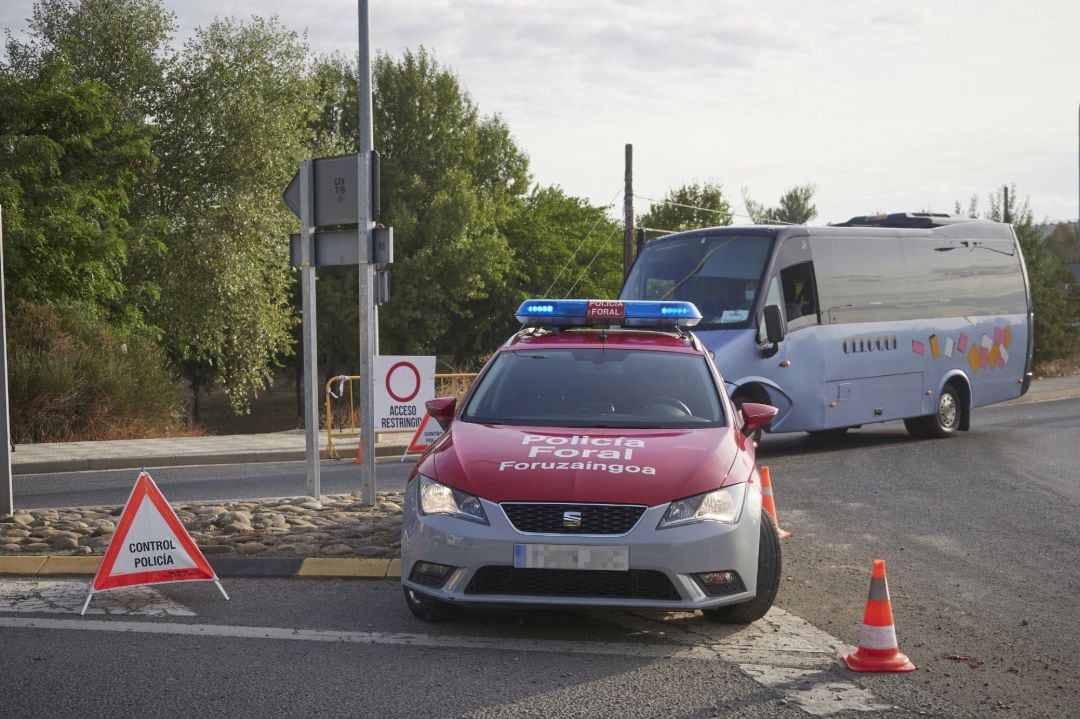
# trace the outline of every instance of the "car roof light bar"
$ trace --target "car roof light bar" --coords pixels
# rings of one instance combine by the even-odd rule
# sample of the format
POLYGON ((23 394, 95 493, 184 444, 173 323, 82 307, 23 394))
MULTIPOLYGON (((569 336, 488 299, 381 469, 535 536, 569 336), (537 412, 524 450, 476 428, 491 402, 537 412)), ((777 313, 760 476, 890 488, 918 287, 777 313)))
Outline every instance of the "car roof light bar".
POLYGON ((599 300, 595 299, 529 299, 520 305, 515 316, 524 326, 541 327, 606 326, 679 328, 696 326, 703 317, 694 303, 681 301, 599 300))

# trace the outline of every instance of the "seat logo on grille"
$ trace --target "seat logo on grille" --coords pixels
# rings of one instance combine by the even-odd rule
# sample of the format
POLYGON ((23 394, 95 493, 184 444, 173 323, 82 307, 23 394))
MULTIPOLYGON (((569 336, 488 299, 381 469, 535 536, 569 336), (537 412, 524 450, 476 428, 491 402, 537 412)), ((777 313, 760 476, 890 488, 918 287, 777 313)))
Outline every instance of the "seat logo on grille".
POLYGON ((579 511, 563 511, 562 521, 563 527, 573 529, 581 528, 582 524, 582 513, 579 511))

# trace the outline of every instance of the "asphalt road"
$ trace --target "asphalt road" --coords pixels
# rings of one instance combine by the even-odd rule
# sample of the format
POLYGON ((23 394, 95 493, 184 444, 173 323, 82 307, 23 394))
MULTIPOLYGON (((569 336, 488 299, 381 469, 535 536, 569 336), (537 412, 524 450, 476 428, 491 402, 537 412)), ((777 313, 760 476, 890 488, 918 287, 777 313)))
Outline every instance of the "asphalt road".
MULTIPOLYGON (((868 427, 826 444, 804 436, 767 436, 758 459, 771 467, 781 526, 795 534, 783 542, 785 570, 775 613, 747 629, 714 625, 695 615, 606 612, 472 612, 458 624, 426 626, 409 616, 395 583, 377 581, 229 580, 229 603, 209 584, 162 585, 154 591, 186 612, 130 614, 118 592, 94 598, 95 615, 77 617, 87 581, 20 584, 0 579, 0 686, 5 716, 189 716, 206 711, 240 717, 263 715, 429 717, 793 717, 839 709, 833 716, 1067 717, 1080 705, 1080 585, 1073 570, 1080 559, 1080 471, 1075 464, 1080 437, 1080 399, 978 409, 971 432, 943 441, 912 441, 899 423, 868 427), (838 666, 828 638, 856 645, 874 557, 886 560, 899 645, 920 667, 913 675, 855 675, 838 666), (874 715, 854 711, 876 706, 874 715)), ((200 478, 183 469, 166 496, 233 483, 214 468, 200 478)), ((108 472, 66 479, 117 486, 84 490, 126 493, 134 477, 108 472)), ((281 464, 263 467, 288 478, 293 470, 281 464)), ((396 477, 407 465, 379 467, 396 477)), ((302 463, 291 481, 302 487, 302 463)))
MULTIPOLYGON (((236 464, 155 468, 148 471, 170 502, 183 502, 305 495, 306 491, 306 463, 301 461, 254 464, 236 464)), ((106 505, 121 505, 126 501, 138 475, 138 470, 110 470, 40 474, 16 475, 12 479, 15 506, 21 508, 46 508, 106 505)), ((320 474, 323 494, 346 493, 361 490, 360 467, 347 460, 322 460, 320 474)), ((379 459, 376 465, 376 486, 379 491, 401 491, 415 460, 402 463, 396 459, 379 459)))

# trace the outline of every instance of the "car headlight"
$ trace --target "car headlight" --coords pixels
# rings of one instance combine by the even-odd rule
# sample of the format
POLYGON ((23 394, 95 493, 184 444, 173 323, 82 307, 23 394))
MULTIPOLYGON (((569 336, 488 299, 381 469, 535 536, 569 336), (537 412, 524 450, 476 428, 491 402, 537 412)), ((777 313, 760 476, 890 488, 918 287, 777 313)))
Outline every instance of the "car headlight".
POLYGON ((487 525, 489 523, 479 498, 474 495, 455 489, 435 481, 424 475, 419 475, 419 505, 421 513, 426 515, 437 514, 450 516, 487 525))
POLYGON ((693 523, 711 521, 732 524, 736 523, 741 512, 746 486, 744 482, 672 502, 657 528, 661 529, 693 523))

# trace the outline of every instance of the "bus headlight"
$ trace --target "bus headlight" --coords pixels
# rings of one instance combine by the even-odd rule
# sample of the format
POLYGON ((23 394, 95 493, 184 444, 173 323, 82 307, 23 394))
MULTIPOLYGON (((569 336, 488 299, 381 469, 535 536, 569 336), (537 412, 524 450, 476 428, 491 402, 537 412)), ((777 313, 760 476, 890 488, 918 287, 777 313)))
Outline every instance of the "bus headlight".
POLYGON ((711 521, 729 524, 733 524, 737 522, 741 513, 745 491, 746 483, 741 483, 671 502, 657 529, 662 529, 705 521, 711 521))

